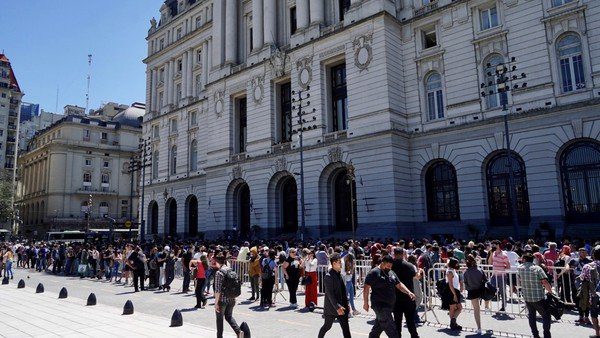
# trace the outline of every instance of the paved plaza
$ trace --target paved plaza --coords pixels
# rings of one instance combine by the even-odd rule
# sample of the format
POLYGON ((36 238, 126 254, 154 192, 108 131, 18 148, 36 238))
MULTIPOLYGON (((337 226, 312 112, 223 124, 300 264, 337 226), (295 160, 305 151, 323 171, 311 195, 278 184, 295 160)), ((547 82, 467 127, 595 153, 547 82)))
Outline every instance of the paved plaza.
MULTIPOLYGON (((152 291, 134 293, 132 287, 96 280, 60 276, 17 269, 14 278, 9 285, 0 285, 0 336, 9 337, 76 336, 156 336, 161 335, 215 337, 215 315, 211 298, 206 309, 194 309, 195 299, 193 293, 185 294, 180 292, 181 280, 174 280, 172 292, 152 291), (171 316, 176 308, 183 313, 184 326, 177 328, 169 328, 171 316), (127 300, 132 300, 136 313, 130 317, 121 315, 123 306, 127 300), (85 306, 87 297, 92 292, 96 294, 98 306, 85 306), (57 299, 61 287, 67 287, 69 295, 68 299, 57 299), (40 281, 44 284, 45 294, 35 294, 35 288, 40 281), (22 278, 26 283, 26 289, 17 289, 17 281, 22 278)), ((286 338, 316 337, 322 322, 319 308, 313 313, 306 313, 300 309, 290 308, 282 296, 287 297, 287 290, 276 297, 277 306, 267 311, 258 307, 258 302, 244 301, 249 297, 248 288, 244 287, 242 296, 238 300, 234 315, 238 323, 247 322, 252 330, 252 337, 281 337, 284 332, 286 338)), ((459 333, 449 331, 448 317, 445 311, 428 312, 428 322, 417 328, 421 337, 477 337, 472 313, 466 312, 459 317, 459 322, 465 329, 459 333)), ((482 316, 482 328, 490 330, 480 337, 528 337, 532 336, 525 317, 503 316, 487 313, 482 316)), ((592 332, 591 327, 574 325, 574 314, 566 314, 562 321, 553 323, 552 332, 555 337, 588 337, 592 332)), ((367 337, 374 317, 372 312, 366 315, 362 309, 362 296, 355 304, 364 313, 349 320, 353 337, 367 337)), ((335 325, 326 337, 342 337, 339 325, 335 325)), ((305 303, 301 293, 298 298, 299 305, 305 303)), ((225 323, 225 332, 232 336, 232 332, 225 323)), ((409 335, 405 327, 403 333, 405 337, 409 335)), ((318 299, 322 306, 323 297, 318 299)))

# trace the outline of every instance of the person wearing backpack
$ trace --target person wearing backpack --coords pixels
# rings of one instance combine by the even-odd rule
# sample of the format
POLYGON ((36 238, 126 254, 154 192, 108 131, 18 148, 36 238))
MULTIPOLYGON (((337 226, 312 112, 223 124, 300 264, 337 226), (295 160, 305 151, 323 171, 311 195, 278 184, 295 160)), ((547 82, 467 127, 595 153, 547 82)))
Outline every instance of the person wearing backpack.
POLYGON ((215 305, 217 332, 217 338, 223 338, 223 319, 226 320, 238 337, 243 337, 242 331, 233 317, 233 310, 236 303, 236 297, 240 295, 241 291, 241 285, 234 270, 225 265, 226 259, 225 255, 219 254, 214 258, 213 266, 216 270, 215 279, 215 305))
POLYGON ((590 314, 593 327, 595 331, 595 335, 591 335, 590 338, 600 338, 600 327, 598 317, 600 310, 600 297, 598 293, 600 292, 600 246, 595 246, 592 253, 593 263, 587 263, 583 268, 580 277, 582 279, 582 283, 589 281, 590 286, 588 295, 580 295, 583 296, 589 297, 590 301, 590 314))
POLYGON ((261 298, 260 307, 269 307, 274 306, 272 297, 276 276, 277 264, 275 260, 276 258, 276 252, 272 248, 269 252, 267 257, 262 260, 262 270, 261 275, 262 283, 261 294, 261 298))

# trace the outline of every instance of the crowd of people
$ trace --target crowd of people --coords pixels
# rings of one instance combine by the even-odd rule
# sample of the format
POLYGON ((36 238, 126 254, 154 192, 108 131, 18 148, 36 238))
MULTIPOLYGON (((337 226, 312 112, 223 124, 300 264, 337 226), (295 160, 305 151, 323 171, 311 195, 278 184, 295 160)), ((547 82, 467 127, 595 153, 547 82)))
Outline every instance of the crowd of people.
POLYGON ((419 337, 416 324, 419 320, 418 310, 424 302, 423 284, 442 280, 435 296, 441 297, 441 306, 450 315, 450 330, 462 330, 458 322, 465 302, 471 302, 478 332, 482 333, 480 307, 489 308, 489 301, 496 301, 502 313, 513 291, 524 299, 533 336, 540 337, 536 324, 536 312, 543 318, 543 337, 550 337, 550 312, 546 303, 552 292, 579 314, 578 325, 593 325, 595 337, 600 337, 598 322, 600 283, 600 243, 578 240, 556 243, 531 240, 520 242, 507 239, 480 243, 441 239, 431 240, 396 241, 391 239, 365 240, 254 241, 237 243, 230 240, 203 241, 166 239, 141 242, 121 240, 108 243, 102 241, 82 243, 49 243, 18 240, 1 244, 2 278, 14 278, 12 266, 60 275, 102 279, 118 284, 133 284, 135 292, 151 289, 170 291, 177 271, 183 277, 181 291, 196 293, 196 308, 205 308, 211 292, 215 299, 218 335, 222 336, 224 319, 239 336, 243 331, 233 318, 233 310, 240 293, 232 289, 231 273, 232 262, 246 264, 251 296, 248 300, 264 308, 275 307, 273 295, 286 290, 291 308, 298 308, 298 288, 304 289, 304 309, 312 311, 319 306, 319 292, 325 293, 322 302, 324 322, 318 337, 324 337, 336 320, 341 325, 344 337, 351 337, 348 318, 362 313, 355 305, 356 291, 362 287, 363 304, 362 311, 375 313, 375 322, 369 337, 378 337, 384 331, 388 337, 400 337, 404 319, 411 338, 419 337), (359 262, 370 262, 367 273, 358 275, 356 267, 359 262), (493 296, 485 297, 491 288, 493 296))

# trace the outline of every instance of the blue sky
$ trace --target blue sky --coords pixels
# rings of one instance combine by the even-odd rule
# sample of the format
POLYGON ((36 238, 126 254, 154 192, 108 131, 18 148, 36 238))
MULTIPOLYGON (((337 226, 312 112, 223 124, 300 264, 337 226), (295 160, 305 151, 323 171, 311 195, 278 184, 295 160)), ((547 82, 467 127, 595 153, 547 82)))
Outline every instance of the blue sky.
POLYGON ((70 103, 85 107, 86 79, 88 71, 87 54, 93 55, 89 108, 97 108, 104 102, 111 101, 126 104, 145 101, 145 66, 142 61, 147 55, 146 37, 150 18, 159 16, 159 9, 164 0, 20 0, 16 1, 2 0, 0 12, 0 47, 10 60, 21 89, 25 92, 24 102, 40 103, 42 109, 55 112, 57 88, 59 86, 58 112, 62 113, 64 106, 70 103))

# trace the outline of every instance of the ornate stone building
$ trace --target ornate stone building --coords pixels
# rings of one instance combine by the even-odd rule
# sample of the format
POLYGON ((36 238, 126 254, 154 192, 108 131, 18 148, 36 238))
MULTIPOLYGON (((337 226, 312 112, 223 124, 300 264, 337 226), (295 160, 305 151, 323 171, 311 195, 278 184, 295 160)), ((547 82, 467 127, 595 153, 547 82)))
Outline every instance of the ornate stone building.
POLYGON ((246 235, 260 226, 261 236, 297 232, 302 221, 299 130, 303 136, 306 232, 311 236, 349 236, 354 224, 358 235, 378 236, 464 235, 512 233, 511 210, 515 210, 521 234, 547 229, 560 235, 571 229, 596 229, 600 218, 600 2, 589 0, 294 0, 178 0, 169 0, 161 7, 159 23, 152 19, 148 35, 147 80, 147 104, 143 130, 151 145, 152 159, 146 178, 144 214, 148 234, 195 235, 200 231, 212 237, 234 229, 246 235), (503 118, 507 111, 512 154, 507 156, 503 118), (511 208, 508 159, 512 166, 516 206, 511 208), (299 91, 304 99, 301 122, 297 116, 299 91))
POLYGON ((46 231, 84 230, 88 227, 93 228, 108 228, 109 220, 104 217, 106 215, 116 220, 115 226, 122 226, 125 221, 137 222, 137 211, 134 206, 138 205, 137 177, 130 172, 131 157, 137 155, 141 134, 141 126, 140 119, 146 110, 144 104, 135 103, 130 107, 125 106, 117 115, 109 117, 100 115, 92 116, 79 114, 83 109, 73 111, 73 106, 65 106, 65 115, 59 120, 43 129, 38 131, 28 144, 27 150, 18 157, 19 177, 16 202, 22 222, 18 233, 31 237, 41 238, 46 231))

